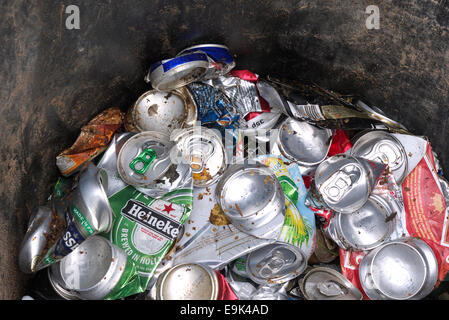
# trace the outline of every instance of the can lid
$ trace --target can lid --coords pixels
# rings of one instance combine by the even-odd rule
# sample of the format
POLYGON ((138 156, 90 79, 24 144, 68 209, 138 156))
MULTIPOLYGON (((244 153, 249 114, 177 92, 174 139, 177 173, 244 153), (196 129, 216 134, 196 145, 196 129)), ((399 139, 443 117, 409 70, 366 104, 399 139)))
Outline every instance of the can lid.
POLYGON ((150 66, 149 77, 153 88, 160 91, 169 91, 186 85, 201 79, 207 71, 209 67, 209 60, 207 55, 199 50, 194 52, 188 53, 173 58, 160 61, 154 63, 150 66))
POLYGON ((365 166, 352 156, 344 154, 340 154, 331 157, 320 163, 315 172, 315 185, 322 197, 325 203, 332 209, 338 212, 345 213, 350 213, 360 208, 367 200, 372 188, 369 182, 365 166))
POLYGON ((351 155, 364 158, 375 161, 381 162, 388 165, 394 176, 398 184, 401 184, 405 178, 407 174, 408 165, 407 156, 404 148, 400 141, 391 134, 385 131, 375 130, 367 133, 357 139, 350 151, 351 155))
POLYGON ((154 90, 150 90, 140 96, 132 108, 132 123, 138 131, 150 131, 167 132, 169 133, 175 129, 182 128, 190 124, 196 120, 196 105, 191 95, 188 95, 186 90, 175 90, 168 92, 162 92, 154 90))
POLYGON ((216 300, 219 292, 219 286, 218 279, 213 269, 205 265, 192 263, 187 263, 175 266, 165 272, 160 276, 160 280, 157 284, 157 290, 156 295, 158 300, 216 300))
POLYGON ((246 267, 247 272, 250 279, 259 284, 270 285, 274 285, 284 283, 300 275, 307 268, 307 260, 305 255, 300 248, 290 244, 278 241, 277 242, 270 244, 250 253, 247 258, 246 267))
POLYGON ((305 121, 302 121, 291 118, 287 118, 280 126, 279 133, 279 139, 280 150, 284 156, 303 165, 310 166, 315 165, 324 160, 328 153, 332 139, 332 131, 329 129, 324 129, 310 124, 305 121))
POLYGON ((311 269, 304 277, 301 282, 300 289, 304 296, 308 300, 362 300, 363 297, 361 292, 347 279, 340 273, 330 268, 324 267, 317 267, 311 269))
POLYGON ((203 127, 195 127, 183 130, 171 138, 176 142, 176 146, 181 158, 180 160, 190 164, 192 171, 193 183, 195 187, 206 187, 216 182, 225 170, 227 165, 227 155, 220 137, 213 130, 203 127))
POLYGON ((336 215, 333 219, 338 218, 339 231, 348 245, 355 250, 370 250, 378 246, 387 240, 393 231, 396 220, 390 218, 395 216, 387 200, 380 196, 372 194, 361 208, 350 214, 344 214, 336 213, 336 215))
POLYGON ((146 131, 135 135, 126 141, 120 150, 117 161, 117 168, 121 178, 126 183, 135 186, 143 187, 149 185, 155 180, 161 177, 171 166, 170 151, 174 144, 169 141, 168 135, 160 132, 146 131))

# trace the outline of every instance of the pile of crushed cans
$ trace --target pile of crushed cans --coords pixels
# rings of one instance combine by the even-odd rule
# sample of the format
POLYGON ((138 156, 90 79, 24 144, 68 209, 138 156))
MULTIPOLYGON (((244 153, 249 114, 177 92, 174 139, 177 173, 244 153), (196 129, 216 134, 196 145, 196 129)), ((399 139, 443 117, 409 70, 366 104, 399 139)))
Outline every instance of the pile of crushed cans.
POLYGON ((19 263, 22 271, 34 275, 32 288, 23 299, 261 300, 400 300, 425 298, 444 281, 449 267, 449 187, 427 138, 410 133, 403 125, 389 118, 380 110, 352 96, 338 94, 311 83, 264 78, 248 70, 236 70, 234 58, 225 45, 205 44, 187 48, 174 57, 152 64, 145 80, 153 86, 125 111, 115 107, 107 109, 86 124, 74 144, 56 157, 56 164, 61 173, 46 204, 35 208, 20 251, 19 263))

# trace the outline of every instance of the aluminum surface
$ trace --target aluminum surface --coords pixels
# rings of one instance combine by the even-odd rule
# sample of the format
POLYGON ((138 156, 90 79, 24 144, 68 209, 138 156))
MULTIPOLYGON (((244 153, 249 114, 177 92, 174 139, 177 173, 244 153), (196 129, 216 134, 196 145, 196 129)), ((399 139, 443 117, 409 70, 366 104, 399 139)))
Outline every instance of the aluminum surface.
POLYGON ((407 156, 404 148, 398 139, 397 139, 392 135, 383 131, 378 130, 374 131, 371 131, 363 135, 358 139, 356 141, 350 151, 351 155, 364 158, 375 161, 382 162, 388 165, 394 176, 398 184, 401 184, 406 177, 408 168, 407 156))
POLYGON ((303 252, 296 246, 279 241, 272 244, 270 244, 250 253, 247 258, 246 264, 246 268, 249 278, 258 284, 273 285, 284 283, 300 275, 307 268, 307 260, 303 252))
POLYGON ((314 267, 301 279, 300 286, 301 292, 307 300, 362 300, 363 297, 360 291, 340 273, 330 268, 324 267, 314 267))
POLYGON ((392 241, 385 244, 368 253, 362 260, 359 271, 359 276, 363 289, 370 299, 377 300, 418 300, 423 298, 430 293, 436 284, 438 272, 438 265, 432 249, 421 240, 414 238, 403 238, 403 239, 392 241))
POLYGON ((260 164, 237 164, 229 167, 223 175, 216 187, 216 199, 225 214, 231 221, 234 226, 244 232, 257 236, 258 229, 262 228, 273 220, 280 221, 276 224, 283 225, 285 210, 285 200, 282 188, 277 178, 270 168, 260 164))
POLYGON ((345 154, 340 154, 331 157, 325 160, 317 167, 314 180, 316 188, 321 195, 325 203, 333 210, 342 213, 351 213, 362 207, 366 202, 374 186, 377 179, 385 168, 383 163, 376 162, 361 158, 355 157, 345 154))
POLYGON ((188 263, 184 264, 180 264, 173 267, 161 274, 156 284, 156 298, 159 300, 216 300, 220 289, 219 286, 218 279, 213 269, 205 265, 193 263, 188 263))
POLYGON ((196 104, 188 90, 182 88, 167 92, 162 92, 155 90, 151 90, 146 92, 140 96, 130 110, 132 122, 137 131, 153 131, 164 132, 169 134, 175 129, 182 128, 193 125, 196 120, 197 115, 196 104))
POLYGON ((291 118, 288 118, 280 124, 278 140, 280 151, 285 157, 302 165, 307 166, 311 166, 316 165, 323 161, 327 155, 332 141, 332 131, 328 129, 323 129, 305 122, 291 118))
POLYGON ((122 180, 128 184, 140 187, 145 187, 154 183, 154 181, 164 175, 171 166, 170 151, 174 144, 169 140, 169 136, 161 132, 146 131, 135 135, 130 138, 124 143, 119 152, 117 159, 117 169, 122 180), (150 155, 146 154, 147 150, 153 153, 153 158, 149 159, 150 155))

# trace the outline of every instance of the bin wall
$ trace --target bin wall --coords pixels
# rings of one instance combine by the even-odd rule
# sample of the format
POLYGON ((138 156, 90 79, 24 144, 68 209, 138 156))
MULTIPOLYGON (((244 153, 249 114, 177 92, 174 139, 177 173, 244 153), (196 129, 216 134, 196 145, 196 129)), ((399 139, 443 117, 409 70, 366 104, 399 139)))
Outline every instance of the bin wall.
POLYGON ((54 157, 74 142, 81 127, 101 110, 114 105, 125 109, 150 86, 142 80, 151 62, 172 56, 185 47, 199 43, 224 43, 235 53, 238 66, 265 75, 310 79, 336 92, 361 94, 417 134, 428 136, 445 169, 449 170, 448 124, 449 82, 449 1, 412 0, 376 1, 333 0, 311 1, 229 1, 142 1, 30 1, 19 0, 3 5, 0 23, 1 55, 1 111, 0 126, 2 130, 0 168, 2 179, 0 186, 1 211, 0 216, 0 299, 17 299, 21 297, 27 284, 27 277, 18 271, 17 256, 31 210, 44 203, 58 175, 54 157), (380 29, 367 30, 365 8, 374 3, 380 8, 380 29), (66 19, 71 15, 65 11, 72 4, 80 8, 80 29, 66 29, 66 19))

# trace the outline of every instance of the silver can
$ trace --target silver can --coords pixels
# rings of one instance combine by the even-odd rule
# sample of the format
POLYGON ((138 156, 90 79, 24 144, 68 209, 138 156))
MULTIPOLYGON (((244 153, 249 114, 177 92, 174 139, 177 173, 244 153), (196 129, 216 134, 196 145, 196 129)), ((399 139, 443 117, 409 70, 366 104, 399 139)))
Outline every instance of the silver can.
POLYGON ((60 234, 54 245, 46 252, 34 271, 37 271, 47 266, 60 260, 69 254, 74 250, 84 241, 91 236, 101 233, 109 232, 112 227, 113 221, 112 211, 106 194, 108 179, 107 175, 105 171, 96 167, 92 162, 88 162, 83 168, 78 177, 79 181, 74 184, 73 189, 68 195, 61 199, 55 199, 54 204, 55 210, 65 217, 65 227, 60 234))
POLYGON ((105 298, 116 286, 125 271, 125 267, 127 263, 127 254, 121 249, 103 237, 99 236, 92 236, 81 244, 77 249, 60 261, 50 266, 51 282, 58 293, 71 299, 74 297, 85 300, 100 300, 105 298))
POLYGON ((385 164, 345 154, 340 154, 331 157, 323 161, 316 169, 314 183, 317 190, 328 207, 340 213, 351 213, 361 208, 366 202, 375 185, 377 179, 386 167, 385 164))
POLYGON ((400 185, 407 175, 408 165, 407 156, 404 148, 397 138, 385 131, 375 130, 377 131, 371 131, 365 134, 358 139, 356 141, 350 151, 351 155, 364 158, 375 161, 382 162, 387 165, 394 175, 396 182, 400 185))
POLYGON ((261 236, 266 233, 266 228, 274 230, 281 229, 284 222, 285 209, 286 211, 284 193, 278 179, 269 167, 261 164, 236 164, 229 167, 225 172, 219 181, 215 190, 215 195, 217 202, 225 214, 236 228, 246 233, 256 236, 261 236))
MULTIPOLYGON (((24 238, 22 242, 19 254, 19 267, 22 272, 27 273, 32 273, 35 271, 40 259, 42 258, 43 251, 47 243, 47 239, 46 235, 49 235, 51 229, 50 225, 52 221, 53 215, 57 215, 58 213, 45 206, 40 206, 34 210, 30 218, 28 227, 24 238)), ((64 220, 64 216, 59 216, 59 219, 64 220)))
POLYGON ((196 51, 177 56, 177 57, 156 62, 151 65, 148 73, 145 79, 148 83, 150 81, 153 88, 159 91, 169 91, 199 80, 206 74, 210 66, 209 58, 204 52, 196 51))
POLYGON ((331 129, 324 129, 310 124, 305 121, 297 120, 289 117, 282 122, 279 127, 279 131, 277 141, 278 146, 283 156, 292 161, 296 162, 300 165, 309 167, 312 166, 317 165, 325 159, 329 151, 333 136, 331 129))
POLYGON ((300 289, 303 295, 306 300, 362 300, 363 296, 361 292, 347 279, 339 272, 330 268, 324 267, 316 267, 308 271, 304 277, 299 282, 300 289))
POLYGON ((386 199, 378 195, 372 194, 364 205, 359 209, 350 214, 343 214, 336 212, 330 220, 328 227, 325 230, 326 235, 332 239, 340 247, 346 250, 352 249, 356 251, 365 250, 372 250, 388 240, 395 228, 396 224, 396 214, 398 211, 398 207, 391 203, 394 199, 386 199))
POLYGON ((217 300, 220 290, 218 278, 214 270, 206 265, 194 263, 187 263, 174 266, 160 275, 156 284, 156 300, 217 300))
POLYGON ((307 268, 307 259, 303 252, 296 246, 279 241, 272 244, 270 244, 250 253, 247 258, 246 265, 246 270, 250 279, 256 283, 264 285, 275 285, 287 282, 294 278, 298 277, 307 268))
POLYGON ((147 131, 135 135, 130 138, 124 143, 119 152, 117 159, 117 169, 122 180, 128 184, 138 187, 144 187, 152 185, 156 179, 160 178, 168 170, 171 165, 170 152, 174 144, 169 140, 169 136, 161 132, 147 131))
POLYGON ((359 269, 359 278, 364 291, 371 300, 420 300, 429 294, 435 286, 438 276, 438 264, 433 250, 422 240, 415 238, 403 238, 398 240, 388 242, 370 252, 362 259, 359 269))
POLYGON ((138 132, 149 131, 165 132, 169 134, 175 129, 178 129, 193 126, 197 117, 197 111, 196 104, 189 91, 184 88, 180 88, 169 92, 162 92, 155 90, 148 91, 141 95, 129 110, 132 125, 138 132))
POLYGON ((181 162, 188 163, 192 169, 193 185, 196 187, 206 187, 215 183, 220 177, 226 168, 228 162, 227 155, 220 136, 214 130, 198 126, 173 132, 170 139, 176 143, 176 151, 172 155, 172 161, 176 163, 181 162))

